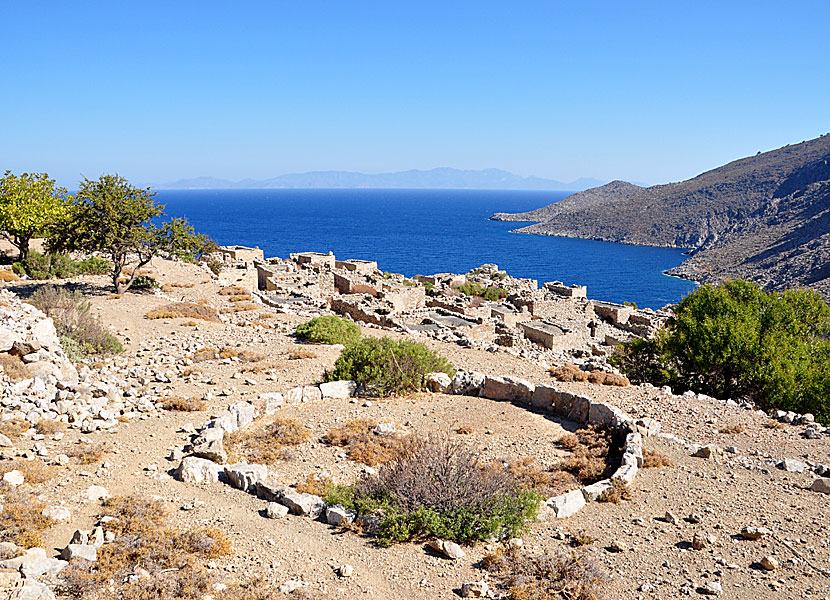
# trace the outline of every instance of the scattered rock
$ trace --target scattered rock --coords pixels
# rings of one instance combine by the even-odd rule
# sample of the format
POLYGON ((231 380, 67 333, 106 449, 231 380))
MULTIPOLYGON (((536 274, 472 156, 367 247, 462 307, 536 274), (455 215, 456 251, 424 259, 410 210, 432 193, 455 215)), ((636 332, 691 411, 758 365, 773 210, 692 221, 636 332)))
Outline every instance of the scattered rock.
POLYGON ((282 504, 275 502, 269 502, 269 503, 266 509, 266 517, 270 519, 276 519, 285 517, 289 511, 288 507, 282 504))
POLYGON ((109 491, 105 487, 97 485, 92 485, 86 490, 85 497, 90 501, 99 501, 108 499, 110 495, 109 491))
POLYGON ((392 435, 397 432, 397 427, 395 421, 390 421, 388 422, 382 422, 377 424, 372 430, 375 434, 383 437, 387 437, 392 435))
POLYGON ((463 583, 461 587, 461 597, 478 598, 487 597, 489 590, 488 583, 483 579, 478 581, 463 583))
POLYGON ((811 490, 817 492, 826 494, 830 494, 830 478, 820 478, 815 480, 811 486, 811 490))
POLYGON ((608 549, 613 552, 619 553, 620 552, 624 552, 628 550, 628 545, 620 540, 613 540, 609 546, 608 549))
POLYGON ((320 516, 326 507, 325 502, 318 496, 306 493, 299 493, 295 491, 290 491, 277 501, 287 507, 292 514, 309 517, 315 519, 320 516))
POLYGON ((427 389, 431 392, 436 393, 448 393, 450 390, 452 385, 452 381, 448 375, 442 372, 427 373, 425 380, 427 389))
POLYGON ((769 529, 762 527, 748 526, 741 529, 741 536, 746 539, 757 540, 770 535, 772 533, 769 529))
POLYGON ((190 483, 213 482, 218 481, 219 473, 223 470, 221 466, 210 460, 204 458, 192 457, 185 457, 174 471, 174 476, 181 481, 190 483))
POLYGON ((91 545, 75 544, 69 544, 61 551, 61 558, 67 561, 78 558, 91 562, 97 562, 97 548, 91 545))
POLYGON ((67 521, 71 520, 71 513, 67 508, 57 505, 53 505, 43 509, 42 514, 45 517, 57 522, 67 521))
POLYGON ((789 472, 802 473, 806 468, 806 464, 800 461, 794 459, 786 458, 777 464, 777 467, 782 470, 789 472))
POLYGON ((25 479, 23 475, 20 471, 15 469, 4 474, 1 481, 11 486, 18 486, 23 484, 25 479))
POLYGON ((347 578, 352 576, 354 570, 352 565, 348 564, 344 564, 337 567, 336 572, 339 576, 343 578, 347 578))
POLYGON ((345 508, 341 505, 334 505, 336 506, 326 508, 326 522, 335 526, 340 526, 344 524, 353 522, 356 516, 356 512, 345 508))
POLYGON ((709 581, 704 584, 701 589, 704 594, 709 595, 720 595, 723 590, 721 583, 716 581, 709 581))
POLYGON ((760 560, 760 564, 765 570, 772 571, 778 568, 779 564, 777 560, 772 555, 767 555, 760 560))
POLYGON ((465 553, 457 543, 438 539, 434 539, 428 543, 428 546, 434 550, 453 560, 457 560, 464 557, 465 553))

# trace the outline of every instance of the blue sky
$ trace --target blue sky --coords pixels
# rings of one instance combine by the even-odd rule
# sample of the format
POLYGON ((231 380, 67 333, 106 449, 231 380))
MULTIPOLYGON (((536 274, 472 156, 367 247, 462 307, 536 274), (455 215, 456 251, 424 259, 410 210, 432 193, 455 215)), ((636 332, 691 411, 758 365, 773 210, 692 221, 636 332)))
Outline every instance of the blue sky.
POLYGON ((116 171, 140 184, 204 175, 233 179, 269 177, 290 172, 331 169, 376 172, 444 166, 471 169, 494 167, 567 181, 583 176, 654 183, 681 180, 736 158, 830 132, 830 79, 828 75, 830 2, 610 2, 206 2, 51 2, 0 0, 2 91, 0 95, 0 171, 47 171, 64 185, 116 171))

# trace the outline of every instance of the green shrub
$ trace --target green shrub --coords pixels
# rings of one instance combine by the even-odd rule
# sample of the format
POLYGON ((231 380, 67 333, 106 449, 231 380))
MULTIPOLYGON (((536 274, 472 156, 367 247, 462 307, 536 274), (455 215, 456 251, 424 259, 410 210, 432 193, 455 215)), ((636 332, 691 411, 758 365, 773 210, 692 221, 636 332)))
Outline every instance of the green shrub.
POLYGON ((93 274, 97 275, 109 273, 112 269, 112 264, 107 260, 97 257, 91 257, 77 262, 64 253, 50 253, 44 254, 31 250, 26 260, 13 263, 13 271, 19 275, 26 275, 35 280, 46 280, 56 278, 62 279, 85 274, 93 274))
POLYGON ((320 316, 300 325, 296 328, 295 333, 298 338, 313 343, 320 343, 332 345, 337 344, 349 345, 358 341, 361 336, 360 327, 352 321, 335 316, 320 316))
POLYGON ((360 383, 362 394, 382 397, 387 395, 400 394, 425 389, 425 374, 432 372, 445 372, 451 377, 455 374, 455 370, 446 359, 434 353, 423 344, 407 340, 397 340, 385 338, 366 338, 346 347, 336 362, 333 370, 325 373, 325 381, 352 380, 360 383))
POLYGON ((489 301, 498 301, 499 299, 507 297, 508 293, 506 289, 494 286, 484 287, 476 282, 468 282, 458 287, 458 291, 468 296, 477 296, 489 301))
POLYGON ((77 292, 71 292, 52 286, 46 286, 37 290, 29 301, 53 320, 64 350, 71 359, 77 360, 93 354, 114 354, 124 351, 121 342, 105 328, 97 317, 92 314, 92 304, 77 292))
POLYGON ((131 289, 136 290, 152 290, 160 288, 160 284, 153 277, 146 275, 139 275, 135 277, 131 289))
POLYGON ((435 288, 434 284, 428 281, 424 281, 423 284, 425 290, 428 295, 432 295, 433 293, 435 288))
POLYGON ((622 345, 611 360, 636 382, 648 381, 657 385, 669 384, 678 391, 691 390, 722 398, 748 398, 763 407, 812 413, 823 422, 830 422, 830 344, 827 336, 830 332, 830 309, 816 292, 804 289, 788 290, 782 293, 766 292, 754 283, 743 281, 730 281, 718 287, 705 284, 683 300, 664 329, 653 340, 636 340, 622 345))
POLYGON ((366 476, 353 486, 331 486, 325 499, 328 504, 340 504, 357 512, 358 516, 378 520, 377 537, 381 545, 436 537, 463 543, 471 543, 482 540, 513 537, 523 529, 527 521, 535 518, 541 498, 535 491, 520 487, 508 472, 484 467, 467 447, 444 439, 431 437, 425 440, 416 440, 408 452, 381 467, 376 476, 366 476))
POLYGON ((223 267, 223 262, 218 259, 214 257, 210 257, 207 262, 207 265, 213 274, 218 276, 221 272, 223 267))

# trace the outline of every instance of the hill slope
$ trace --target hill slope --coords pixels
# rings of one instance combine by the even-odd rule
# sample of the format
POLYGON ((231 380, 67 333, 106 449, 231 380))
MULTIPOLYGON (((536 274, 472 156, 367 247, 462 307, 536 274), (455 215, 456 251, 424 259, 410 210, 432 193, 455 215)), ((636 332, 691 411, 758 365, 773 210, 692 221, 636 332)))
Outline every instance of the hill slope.
POLYGON ((495 214, 493 220, 539 221, 518 232, 584 238, 643 245, 691 248, 692 257, 674 270, 673 274, 701 281, 711 281, 737 277, 750 278, 774 290, 793 285, 809 285, 830 297, 830 134, 818 138, 733 162, 686 181, 644 188, 623 182, 616 182, 575 194, 559 202, 528 213, 512 215, 495 214))

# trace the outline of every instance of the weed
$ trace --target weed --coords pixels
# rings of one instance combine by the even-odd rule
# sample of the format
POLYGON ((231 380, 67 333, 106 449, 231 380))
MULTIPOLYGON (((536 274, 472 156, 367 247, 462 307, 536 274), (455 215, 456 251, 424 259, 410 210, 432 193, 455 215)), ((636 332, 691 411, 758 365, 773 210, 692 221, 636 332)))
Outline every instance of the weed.
POLYGON ((347 449, 351 460, 372 466, 394 460, 409 452, 414 441, 412 436, 401 437, 397 435, 387 436, 376 435, 373 431, 378 422, 361 419, 357 419, 349 422, 343 427, 331 429, 326 434, 324 438, 330 445, 343 447, 347 449))
POLYGON ((298 422, 289 418, 278 418, 258 431, 242 430, 226 436, 226 442, 225 446, 230 456, 236 459, 244 459, 254 463, 273 464, 285 458, 285 448, 302 444, 310 440, 311 435, 308 429, 298 422))
MULTIPOLYGON (((0 433, 8 437, 13 441, 19 439, 22 434, 31 429, 31 425, 29 422, 22 420, 0 420, 0 433)), ((0 355, 1 358, 4 355, 0 355)))
POLYGON ((61 421, 41 419, 35 426, 36 429, 40 434, 48 436, 65 431, 66 425, 61 421))
POLYGON ((618 374, 595 370, 588 375, 588 382, 596 384, 623 387, 630 385, 630 383, 628 379, 618 374))
POLYGON ((0 367, 2 368, 2 372, 13 381, 20 381, 31 378, 31 373, 27 365, 23 362, 19 356, 13 355, 6 353, 0 353, 0 367))
POLYGON ((20 278, 17 274, 12 271, 8 270, 0 270, 0 281, 5 282, 15 282, 20 280, 20 278))
POLYGON ((785 426, 782 422, 772 419, 768 419, 770 420, 765 421, 764 426, 765 428, 770 429, 781 430, 785 428, 785 426))
POLYGON ((598 501, 618 504, 623 500, 631 500, 633 496, 633 493, 629 486, 624 482, 617 479, 611 479, 611 487, 603 491, 598 497, 598 501))
POLYGON ((332 485, 331 477, 323 475, 309 474, 305 480, 295 486, 296 491, 300 493, 307 493, 325 497, 332 485))
POLYGON ((221 314, 231 314, 248 311, 257 310, 259 307, 259 305, 255 303, 247 301, 243 301, 245 302, 240 302, 229 307, 222 308, 220 311, 221 314))
POLYGON ((547 553, 533 554, 521 548, 510 547, 487 555, 483 561, 484 568, 494 575, 510 600, 601 600, 604 596, 603 589, 608 577, 594 563, 585 558, 574 554, 558 553, 547 553))
POLYGON ((597 541, 597 538, 591 535, 585 530, 580 530, 575 533, 571 534, 570 544, 575 547, 579 547, 589 545, 597 541))
POLYGON ((582 484, 590 484, 600 480, 610 475, 614 468, 614 464, 619 460, 620 448, 614 444, 613 435, 611 431, 592 426, 577 430, 575 434, 576 442, 567 434, 560 439, 558 443, 568 446, 572 454, 562 459, 553 469, 568 472, 582 484))
POLYGON ((642 468, 650 468, 669 467, 674 466, 673 461, 665 455, 655 450, 647 449, 643 449, 643 459, 642 468))
POLYGON ((229 286, 220 289, 217 293, 219 296, 224 296, 248 295, 249 291, 245 288, 240 286, 229 286))
POLYGON ((473 427, 468 425, 464 425, 460 426, 455 430, 457 434, 462 435, 469 435, 475 433, 475 431, 473 427))
POLYGON ((0 505, 4 506, 0 514, 0 542, 12 542, 24 548, 44 547, 45 543, 42 533, 53 524, 52 520, 43 516, 42 512, 46 505, 39 501, 35 495, 26 493, 8 486, 0 486, 0 505))
POLYGON ((588 380, 588 373, 584 372, 576 366, 571 364, 567 364, 561 366, 549 369, 548 371, 551 375, 553 377, 559 381, 568 382, 583 382, 588 380))
POLYGON ((291 351, 288 355, 288 359, 291 360, 314 359, 318 358, 317 354, 310 350, 302 348, 300 348, 291 351))
POLYGON ((721 428, 719 431, 722 434, 738 434, 743 433, 746 429, 745 424, 739 423, 733 423, 721 428))
POLYGON ((534 457, 526 456, 495 461, 490 465, 491 469, 505 469, 519 485, 535 490, 544 496, 549 497, 560 493, 564 484, 570 479, 565 472, 558 470, 546 470, 542 468, 534 457))
POLYGON ((247 294, 240 295, 228 296, 228 301, 233 303, 242 302, 247 302, 252 300, 252 295, 245 293, 247 294))
POLYGON ((360 327, 352 321, 335 316, 320 316, 312 319, 298 326, 295 331, 297 338, 313 343, 350 345, 360 340, 361 334, 360 327))
POLYGON ((191 283, 173 282, 169 282, 171 283, 166 283, 161 286, 161 291, 166 293, 172 291, 176 289, 189 289, 195 287, 195 284, 191 283))
POLYGON ((207 406, 203 400, 197 398, 189 397, 174 396, 163 399, 162 406, 165 410, 171 411, 188 412, 196 412, 206 410, 207 406))
POLYGON ((173 303, 152 309, 145 314, 145 318, 152 319, 183 318, 217 322, 220 321, 219 315, 215 309, 200 303, 181 302, 183 303, 173 303))
POLYGON ((111 445, 105 442, 92 443, 88 442, 82 442, 67 450, 66 455, 72 458, 76 458, 82 464, 92 464, 100 461, 105 456, 112 451, 111 445))

